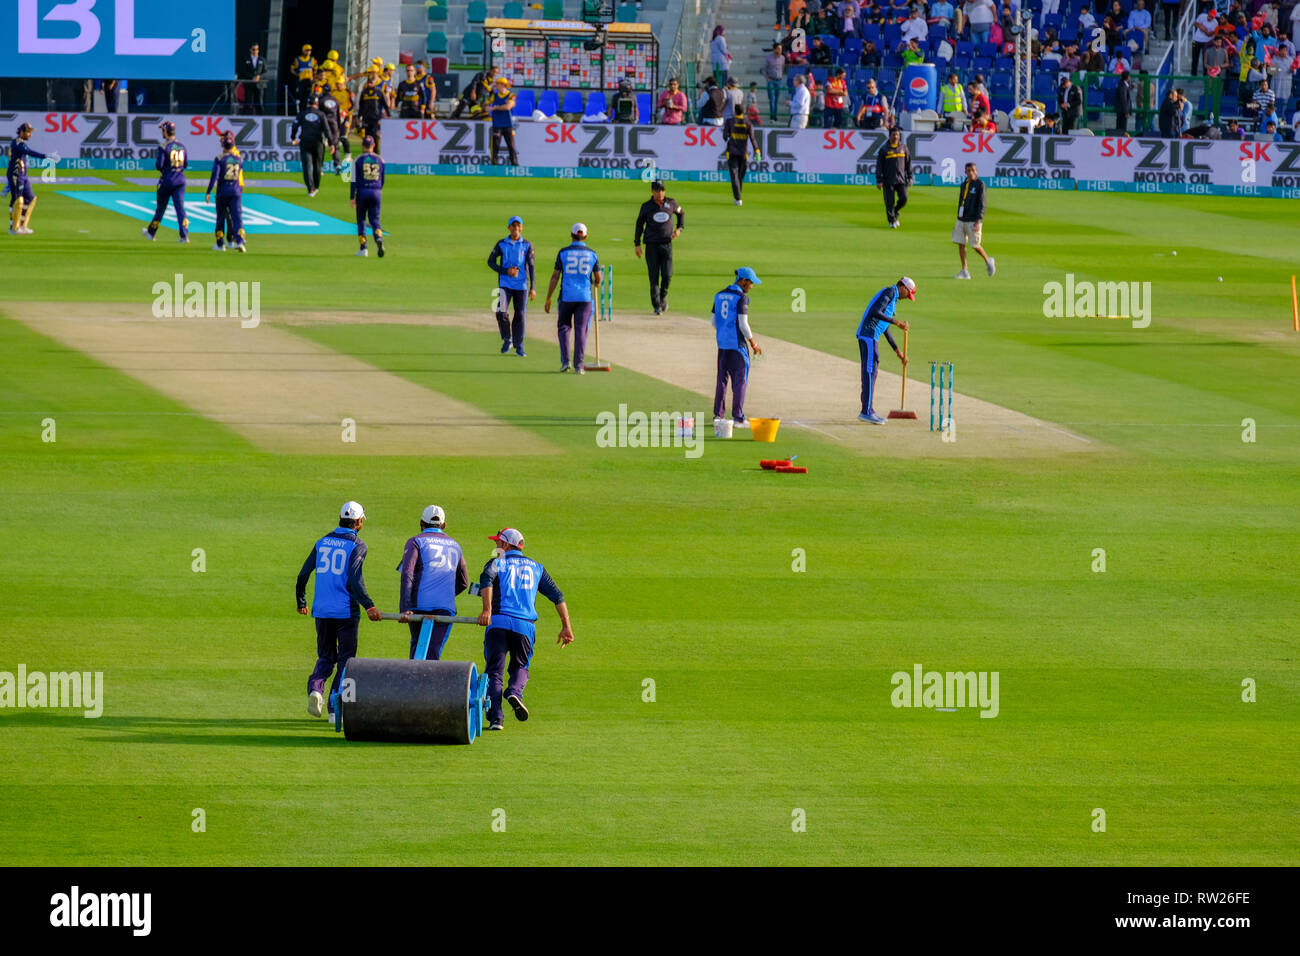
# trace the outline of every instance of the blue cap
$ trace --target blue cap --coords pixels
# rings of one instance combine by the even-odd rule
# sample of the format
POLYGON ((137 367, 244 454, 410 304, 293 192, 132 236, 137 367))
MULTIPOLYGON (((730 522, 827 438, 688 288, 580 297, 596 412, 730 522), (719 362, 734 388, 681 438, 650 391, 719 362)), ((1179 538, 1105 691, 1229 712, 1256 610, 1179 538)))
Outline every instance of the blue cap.
POLYGON ((521 217, 517 216, 512 216, 508 221, 508 226, 511 225, 518 224, 523 225, 523 221, 521 217))
POLYGON ((736 270, 736 280, 749 280, 755 285, 761 285, 762 283, 752 268, 748 267, 741 267, 736 270))

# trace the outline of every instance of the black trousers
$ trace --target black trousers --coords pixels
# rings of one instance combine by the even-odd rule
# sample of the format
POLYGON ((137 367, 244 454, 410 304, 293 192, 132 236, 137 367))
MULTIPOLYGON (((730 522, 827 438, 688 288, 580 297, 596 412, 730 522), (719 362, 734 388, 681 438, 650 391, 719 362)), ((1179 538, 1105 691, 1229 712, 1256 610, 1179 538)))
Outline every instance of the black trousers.
POLYGON ((1115 132, 1118 134, 1122 134, 1127 132, 1129 118, 1129 114, 1121 114, 1117 113, 1115 120, 1115 132))
POLYGON ((728 166, 734 200, 740 200, 745 176, 747 172, 748 160, 746 156, 736 156, 728 155, 728 166))
POLYGON ((497 164, 500 143, 503 139, 507 147, 510 165, 518 165, 518 159, 515 144, 515 132, 513 128, 507 127, 493 127, 491 131, 491 160, 493 165, 497 164))
POLYGON ((321 139, 313 143, 301 142, 300 147, 300 157, 304 182, 309 192, 320 188, 324 156, 324 143, 321 139))
POLYGON ((892 224, 897 218, 902 209, 906 206, 908 199, 908 185, 902 184, 883 183, 882 185, 887 221, 892 224))
POLYGON ((673 255, 671 242, 662 243, 648 242, 645 246, 645 255, 648 271, 651 302, 654 309, 659 310, 666 307, 666 298, 673 271, 673 255))

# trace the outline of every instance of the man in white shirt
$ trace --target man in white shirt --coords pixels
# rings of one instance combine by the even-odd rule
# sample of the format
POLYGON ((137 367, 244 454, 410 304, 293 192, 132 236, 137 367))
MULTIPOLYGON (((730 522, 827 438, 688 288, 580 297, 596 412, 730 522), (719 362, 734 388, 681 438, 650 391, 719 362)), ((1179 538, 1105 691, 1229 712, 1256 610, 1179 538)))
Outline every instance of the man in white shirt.
POLYGON ((794 77, 794 90, 790 100, 790 110, 791 114, 790 127, 796 129, 807 129, 811 107, 811 97, 806 85, 806 77, 801 74, 794 77))
POLYGON ((1085 5, 1081 11, 1078 20, 1078 24, 1081 38, 1088 35, 1091 30, 1096 26, 1096 21, 1088 6, 1085 5))
POLYGON ((903 41, 915 39, 919 42, 925 42, 928 36, 928 25, 919 8, 914 7, 909 19, 905 21, 902 27, 901 34, 903 41))
POLYGON ((1194 23, 1193 34, 1192 64, 1191 69, 1193 75, 1197 74, 1200 61, 1207 44, 1211 42, 1217 30, 1217 16, 1215 10, 1211 7, 1197 17, 1194 23))

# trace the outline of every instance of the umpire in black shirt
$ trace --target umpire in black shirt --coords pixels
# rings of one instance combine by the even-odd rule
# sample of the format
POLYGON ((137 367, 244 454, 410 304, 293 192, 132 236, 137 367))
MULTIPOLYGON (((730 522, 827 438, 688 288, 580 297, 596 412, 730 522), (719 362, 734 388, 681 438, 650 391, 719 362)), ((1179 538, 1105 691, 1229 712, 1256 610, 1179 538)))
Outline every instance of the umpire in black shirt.
POLYGON ((296 117, 291 133, 291 143, 299 146, 303 177, 309 196, 315 196, 320 187, 323 163, 326 134, 326 119, 319 107, 319 98, 314 93, 310 98, 307 105, 296 117))
POLYGON ((655 180, 651 185, 651 198, 640 206, 634 234, 634 246, 636 257, 641 258, 643 238, 646 246, 645 258, 648 268, 651 300, 655 316, 667 310, 667 294, 673 270, 672 242, 680 233, 684 225, 682 207, 674 200, 666 196, 664 182, 655 180))
POLYGON ((894 127, 890 132, 888 142, 878 150, 876 168, 877 187, 883 191, 886 215, 890 229, 899 227, 899 213, 908 201, 908 190, 913 178, 910 153, 903 142, 901 129, 894 127))

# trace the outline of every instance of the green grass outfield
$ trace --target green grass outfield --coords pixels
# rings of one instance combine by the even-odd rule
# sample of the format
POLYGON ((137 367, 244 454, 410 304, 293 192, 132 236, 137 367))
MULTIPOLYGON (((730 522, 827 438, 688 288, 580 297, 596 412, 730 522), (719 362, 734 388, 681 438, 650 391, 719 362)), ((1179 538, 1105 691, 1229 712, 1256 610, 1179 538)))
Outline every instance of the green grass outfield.
MULTIPOLYGON (((0 669, 104 671, 105 715, 90 721, 69 710, 0 710, 0 859, 11 864, 1294 864, 1300 860, 1296 544, 1300 523, 1300 336, 1290 332, 1290 281, 1298 235, 1293 204, 1280 200, 993 191, 985 231, 999 276, 954 283, 953 189, 916 189, 898 232, 887 231, 875 189, 751 186, 738 210, 723 183, 673 188, 686 213, 672 307, 701 316, 736 265, 751 264, 765 281, 751 296, 754 331, 856 359, 853 330, 869 295, 905 271, 919 282, 919 300, 902 304, 916 361, 953 360, 962 392, 1063 424, 1099 447, 1074 456, 950 460, 937 436, 928 456, 865 455, 792 428, 773 446, 709 441, 695 462, 673 449, 598 449, 593 415, 604 408, 708 409, 704 399, 620 369, 610 376, 555 377, 556 347, 530 343, 527 363, 497 356, 485 257, 512 212, 524 216, 544 278, 572 220, 588 223, 593 247, 616 268, 619 308, 645 310, 644 276, 629 247, 641 182, 392 178, 384 198, 390 256, 357 260, 352 238, 253 237, 245 257, 140 240, 138 222, 65 198, 40 182, 34 236, 0 239, 0 481, 6 513, 0 572, 8 596, 0 669), (233 432, 15 321, 16 303, 37 299, 149 303, 153 282, 186 279, 260 279, 264 317, 286 308, 440 313, 483 307, 482 332, 395 324, 306 326, 295 332, 539 433, 563 454, 493 459, 430 448, 428 457, 287 457, 261 452, 233 432), (578 642, 561 652, 546 601, 527 698, 534 718, 464 747, 350 744, 305 715, 304 684, 315 655, 311 624, 293 613, 292 582, 305 553, 349 497, 367 506, 368 584, 383 610, 394 608, 398 553, 425 503, 442 504, 475 572, 502 524, 517 525, 567 594, 578 642), (1089 281, 1151 281, 1155 316, 1147 330, 1108 320, 1043 318, 1043 284, 1069 272, 1089 281), (999 716, 891 707, 891 674, 924 668, 1000 672, 999 716), (759 474, 757 458, 799 452, 809 476, 759 474), (40 441, 44 418, 57 420, 57 443, 40 441), (191 572, 192 549, 206 549, 206 573, 191 572), (806 290, 807 312, 790 311, 793 289, 806 290), (1106 810, 1106 833, 1092 832, 1093 808, 1106 810), (193 809, 206 811, 206 833, 191 831, 193 809), (1244 679, 1256 681, 1258 702, 1242 702, 1244 679), (1092 573, 1095 548, 1106 549, 1106 573, 1092 573), (1256 442, 1242 442, 1244 418, 1256 421, 1256 442)), ((405 629, 361 622, 362 656, 404 656, 405 629)), ((446 656, 481 661, 481 631, 458 625, 446 656)), ((313 202, 347 219, 346 193, 334 179, 313 202)))

